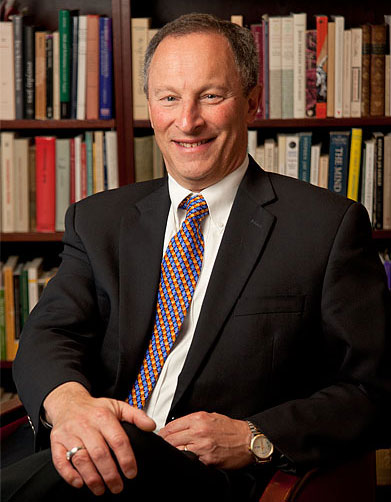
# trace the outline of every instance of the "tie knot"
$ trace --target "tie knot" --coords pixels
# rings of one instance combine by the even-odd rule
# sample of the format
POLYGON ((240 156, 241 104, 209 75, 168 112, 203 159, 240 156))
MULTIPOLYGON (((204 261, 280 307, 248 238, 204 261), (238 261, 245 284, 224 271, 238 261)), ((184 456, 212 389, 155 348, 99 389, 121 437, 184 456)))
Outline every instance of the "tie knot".
POLYGON ((206 202, 203 196, 201 194, 189 195, 180 203, 179 207, 186 210, 186 219, 191 219, 200 222, 209 214, 209 210, 206 202))

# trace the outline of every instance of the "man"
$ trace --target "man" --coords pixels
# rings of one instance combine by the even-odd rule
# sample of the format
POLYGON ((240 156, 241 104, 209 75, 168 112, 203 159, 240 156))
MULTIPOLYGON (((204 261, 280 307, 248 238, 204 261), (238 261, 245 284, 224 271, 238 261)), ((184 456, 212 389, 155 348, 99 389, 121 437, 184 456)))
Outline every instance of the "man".
POLYGON ((371 244, 371 230, 365 209, 355 202, 290 178, 264 172, 247 154, 247 127, 254 119, 259 101, 256 53, 249 30, 203 15, 188 15, 166 25, 152 41, 146 55, 146 86, 151 122, 169 174, 167 179, 138 184, 92 197, 72 206, 67 214, 62 265, 31 316, 23 334, 14 368, 18 390, 33 422, 39 445, 45 440, 44 422, 53 428, 50 435, 52 466, 49 449, 25 460, 30 479, 13 491, 15 501, 35 492, 39 501, 51 496, 84 500, 95 495, 122 493, 123 500, 154 500, 159 496, 173 500, 257 500, 267 479, 277 467, 298 471, 341 460, 389 440, 383 427, 389 417, 391 388, 389 336, 390 330, 389 296, 382 267, 371 244), (198 261, 175 254, 188 243, 198 261), (167 338, 154 338, 166 329, 167 338), (184 287, 176 291, 176 280, 184 287))

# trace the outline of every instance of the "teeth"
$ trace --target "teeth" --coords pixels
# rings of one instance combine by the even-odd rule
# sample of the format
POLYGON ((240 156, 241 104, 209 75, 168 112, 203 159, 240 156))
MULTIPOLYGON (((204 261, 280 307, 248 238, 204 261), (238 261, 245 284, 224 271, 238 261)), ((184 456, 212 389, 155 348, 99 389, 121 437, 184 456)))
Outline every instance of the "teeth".
POLYGON ((201 145, 207 142, 209 140, 202 140, 202 141, 195 143, 189 143, 179 142, 178 144, 186 148, 193 148, 201 145))

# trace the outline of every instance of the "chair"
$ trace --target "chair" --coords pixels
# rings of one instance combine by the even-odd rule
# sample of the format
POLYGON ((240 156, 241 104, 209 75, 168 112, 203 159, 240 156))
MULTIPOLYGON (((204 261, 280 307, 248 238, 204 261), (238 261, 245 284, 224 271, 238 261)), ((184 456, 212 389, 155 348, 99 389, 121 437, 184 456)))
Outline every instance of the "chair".
POLYGON ((315 469, 308 472, 301 477, 279 471, 275 473, 258 502, 374 502, 376 493, 376 466, 375 453, 371 453, 334 467, 326 469, 315 469))

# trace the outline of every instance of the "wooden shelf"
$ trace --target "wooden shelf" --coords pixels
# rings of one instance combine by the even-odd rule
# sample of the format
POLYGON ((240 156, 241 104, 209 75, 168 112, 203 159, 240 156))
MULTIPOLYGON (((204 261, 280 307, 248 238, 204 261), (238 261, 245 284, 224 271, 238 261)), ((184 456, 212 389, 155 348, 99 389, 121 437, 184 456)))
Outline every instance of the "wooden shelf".
MULTIPOLYGON (((249 127, 252 128, 305 128, 328 128, 351 127, 384 127, 388 126, 391 127, 391 117, 376 117, 354 118, 353 117, 337 119, 333 118, 319 119, 314 118, 298 119, 271 119, 257 120, 249 127)), ((151 128, 150 120, 136 120, 133 122, 135 128, 151 128)))
POLYGON ((391 230, 373 230, 372 235, 374 239, 391 239, 391 230))
POLYGON ((47 233, 30 232, 24 233, 0 233, 0 240, 3 242, 60 242, 63 236, 63 232, 47 233))
POLYGON ((57 129, 98 129, 111 129, 116 127, 116 122, 114 119, 108 120, 76 120, 72 119, 56 120, 24 120, 1 120, 1 130, 28 130, 32 129, 36 130, 57 129))

